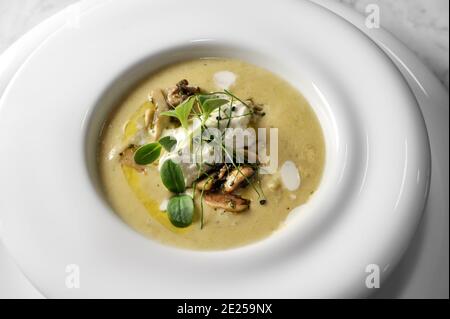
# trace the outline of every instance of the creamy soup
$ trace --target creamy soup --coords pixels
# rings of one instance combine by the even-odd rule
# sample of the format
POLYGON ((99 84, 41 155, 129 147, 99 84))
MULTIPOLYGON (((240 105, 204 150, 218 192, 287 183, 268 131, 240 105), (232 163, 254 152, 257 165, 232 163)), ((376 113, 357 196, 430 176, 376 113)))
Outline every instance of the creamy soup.
MULTIPOLYGON (((325 146, 323 134, 318 120, 311 107, 302 95, 286 81, 266 70, 241 61, 230 59, 211 59, 207 58, 182 62, 168 66, 152 74, 127 95, 111 115, 104 127, 99 144, 98 161, 101 178, 105 194, 115 212, 129 225, 147 237, 165 244, 191 249, 206 250, 226 249, 241 246, 263 239, 279 229, 292 209, 305 203, 319 186, 324 166, 325 146), (179 133, 186 132, 175 117, 164 118, 165 126, 161 132, 155 132, 155 118, 161 97, 165 99, 171 111, 174 103, 183 103, 175 99, 195 99, 196 94, 208 94, 212 92, 221 92, 214 98, 229 100, 231 116, 225 121, 230 125, 278 129, 278 168, 271 174, 257 174, 258 167, 247 168, 252 172, 231 195, 239 199, 227 209, 206 202, 220 198, 226 190, 226 180, 214 190, 202 189, 197 186, 195 166, 181 166, 186 188, 182 193, 193 199, 194 207, 192 221, 182 227, 176 226, 168 216, 167 202, 175 195, 163 183, 161 177, 162 161, 172 158, 176 161, 177 153, 160 148, 161 156, 149 165, 135 165, 129 162, 136 158, 136 150, 143 145, 154 142, 156 138, 172 135, 179 139, 179 133), (192 87, 175 96, 171 96, 174 86, 185 78, 192 87), (127 152, 134 155, 124 160, 127 152), (157 96, 153 92, 163 92, 157 96), (224 94, 226 88, 230 95, 224 94), (239 211, 241 203, 244 207, 239 211)), ((214 110, 208 123, 224 119, 219 107, 214 110)), ((223 179, 228 179, 234 170, 246 169, 245 165, 237 167, 232 163, 225 167, 228 175, 223 179)), ((220 166, 216 164, 217 170, 209 175, 218 180, 220 166)), ((196 116, 194 107, 190 119, 196 116)))

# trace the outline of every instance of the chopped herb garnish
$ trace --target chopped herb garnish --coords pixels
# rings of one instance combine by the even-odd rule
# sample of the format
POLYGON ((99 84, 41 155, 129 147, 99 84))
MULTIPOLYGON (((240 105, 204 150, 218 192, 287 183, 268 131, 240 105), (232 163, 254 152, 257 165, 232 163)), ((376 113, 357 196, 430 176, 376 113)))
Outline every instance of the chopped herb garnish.
POLYGON ((170 152, 177 143, 177 141, 174 137, 170 136, 165 136, 159 140, 159 143, 165 150, 170 152))
POLYGON ((160 173, 161 179, 168 190, 174 193, 183 193, 186 189, 184 177, 180 165, 176 163, 169 159, 163 163, 160 173))
POLYGON ((195 100, 192 96, 179 105, 173 110, 161 113, 161 115, 163 115, 177 118, 180 122, 183 128, 187 130, 188 128, 188 119, 190 115, 195 102, 195 100))
POLYGON ((174 226, 181 228, 187 227, 192 224, 193 218, 194 208, 193 199, 188 195, 176 195, 170 199, 167 207, 167 211, 169 219, 174 226))
POLYGON ((141 147, 135 152, 134 156, 134 160, 136 164, 143 165, 147 165, 153 162, 159 158, 161 151, 161 145, 158 143, 150 143, 152 144, 147 144, 141 147))

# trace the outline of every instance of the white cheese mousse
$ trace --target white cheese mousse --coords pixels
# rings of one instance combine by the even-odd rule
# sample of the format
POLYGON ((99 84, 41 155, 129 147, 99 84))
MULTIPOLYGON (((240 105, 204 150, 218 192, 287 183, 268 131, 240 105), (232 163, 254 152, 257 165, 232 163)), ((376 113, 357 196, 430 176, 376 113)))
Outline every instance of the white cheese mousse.
MULTIPOLYGON (((163 163, 169 159, 180 165, 185 179, 186 186, 191 187, 193 183, 201 175, 209 170, 211 165, 221 163, 213 156, 218 146, 217 144, 205 142, 192 144, 192 140, 196 132, 199 128, 200 121, 191 121, 188 131, 181 127, 173 129, 167 129, 163 131, 162 136, 170 136, 177 140, 176 145, 172 151, 164 153, 159 160, 159 169, 161 169, 163 163)), ((212 112, 205 122, 205 127, 216 129, 222 134, 227 128, 236 129, 243 129, 234 131, 233 134, 224 134, 223 144, 228 145, 226 141, 235 137, 239 137, 239 134, 243 134, 243 130, 248 129, 252 114, 248 107, 241 102, 236 100, 219 108, 212 112)), ((248 139, 246 145, 248 146, 256 143, 256 137, 248 139)), ((227 94, 220 98, 225 98, 231 101, 227 94)), ((235 149, 236 153, 244 150, 242 144, 242 150, 235 149)))
POLYGON ((280 176, 284 187, 290 191, 295 191, 299 189, 301 183, 301 179, 299 171, 297 167, 294 162, 290 161, 285 161, 287 162, 284 162, 280 170, 280 176))
POLYGON ((215 84, 219 89, 226 90, 228 89, 235 84, 237 77, 235 73, 228 71, 219 71, 214 74, 213 79, 215 84))

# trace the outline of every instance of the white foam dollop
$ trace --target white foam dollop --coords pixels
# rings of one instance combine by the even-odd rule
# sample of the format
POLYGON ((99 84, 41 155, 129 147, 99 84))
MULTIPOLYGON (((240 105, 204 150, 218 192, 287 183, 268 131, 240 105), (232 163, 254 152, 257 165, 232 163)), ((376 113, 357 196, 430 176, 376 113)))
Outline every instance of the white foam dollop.
MULTIPOLYGON (((186 186, 191 187, 193 182, 198 178, 198 176, 204 173, 209 169, 209 165, 200 165, 200 172, 198 164, 205 163, 212 165, 215 164, 216 157, 214 155, 214 146, 207 143, 195 144, 191 153, 191 133, 196 131, 201 121, 197 121, 191 123, 187 131, 181 127, 173 129, 165 129, 161 136, 173 136, 177 141, 177 146, 170 152, 165 152, 161 157, 159 161, 159 168, 160 170, 165 161, 169 159, 180 165, 185 179, 186 186)), ((233 108, 229 105, 223 107, 212 112, 205 124, 209 127, 217 127, 223 133, 229 128, 239 128, 244 129, 241 131, 226 133, 222 141, 230 143, 230 139, 243 134, 245 129, 248 127, 251 117, 246 106, 241 101, 233 101, 233 108), (230 114, 232 118, 231 121, 226 118, 230 114), (223 118, 217 121, 217 117, 223 118)), ((248 137, 246 145, 250 146, 256 144, 256 137, 248 137)))
POLYGON ((235 73, 228 71, 220 71, 215 73, 213 77, 214 81, 214 82, 218 88, 223 89, 229 89, 235 82, 237 77, 235 73))
POLYGON ((167 209, 168 204, 169 200, 168 199, 164 199, 161 203, 159 207, 160 211, 166 211, 167 209))
POLYGON ((299 171, 297 167, 294 162, 290 161, 286 161, 282 166, 280 170, 280 174, 282 182, 285 188, 286 188, 290 191, 294 191, 298 189, 300 186, 301 180, 299 171))

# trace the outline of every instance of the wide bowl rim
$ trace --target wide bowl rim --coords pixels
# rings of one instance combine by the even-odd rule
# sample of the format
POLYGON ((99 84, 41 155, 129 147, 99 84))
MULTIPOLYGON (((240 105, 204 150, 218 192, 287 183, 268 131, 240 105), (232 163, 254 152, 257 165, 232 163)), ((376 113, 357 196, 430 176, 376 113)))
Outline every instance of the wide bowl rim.
MULTIPOLYGON (((22 80, 21 75, 23 78, 23 74, 27 72, 27 67, 31 64, 32 64, 34 57, 31 57, 18 73, 15 78, 11 83, 12 83, 5 93, 5 94, 0 103, 2 107, 1 111, 4 116, 10 118, 8 117, 12 115, 9 112, 11 106, 6 110, 7 107, 5 107, 6 103, 6 101, 10 101, 11 95, 14 95, 14 85, 15 85, 22 80)), ((20 255, 23 257, 24 250, 23 252, 19 247, 12 244, 12 241, 17 240, 17 238, 14 239, 15 236, 8 230, 7 230, 5 235, 6 241, 8 245, 15 246, 16 251, 13 251, 13 255, 20 255), (12 239, 11 241, 9 240, 12 239)), ((402 97, 405 98, 405 104, 406 102, 410 103, 413 103, 412 98, 405 96, 412 93, 407 91, 409 90, 403 84, 399 83, 398 87, 395 88, 403 91, 404 96, 402 97)), ((344 287, 341 287, 340 291, 345 295, 345 294, 350 295, 354 294, 357 290, 358 292, 359 293, 364 290, 359 287, 355 289, 354 285, 349 285, 353 287, 353 291, 348 289, 350 288, 347 285, 344 289, 344 287)), ((426 173, 426 168, 429 162, 429 158, 427 158, 426 153, 419 163, 421 167, 421 168, 425 168, 424 177, 422 177, 426 179, 427 171, 426 173)), ((311 10, 311 12, 315 12, 318 15, 324 14, 325 16, 324 12, 320 13, 318 12, 320 11, 314 11, 317 9, 312 9, 313 7, 309 4, 303 3, 301 5, 299 4, 296 5, 301 6, 306 10, 311 10)), ((414 227, 413 223, 417 222, 418 218, 420 217, 420 213, 417 212, 410 217, 414 217, 415 221, 413 220, 410 221, 411 224, 408 228, 410 233, 414 227)), ((394 72, 394 68, 396 67, 391 66, 392 70, 391 69, 392 72, 391 77, 396 81, 400 81, 400 77, 399 76, 396 80, 394 73, 398 72, 396 68, 394 72)), ((418 141, 422 144, 422 149, 427 146, 426 145, 427 141, 423 141, 424 137, 419 134, 418 135, 422 140, 418 141)), ((62 289, 62 291, 58 288, 53 287, 55 288, 54 289, 50 289, 53 293, 49 294, 52 295, 56 295, 54 294, 57 290, 61 293, 63 293, 64 289, 62 289)), ((398 241, 402 242, 406 241, 408 236, 408 231, 405 231, 405 234, 403 234, 403 239, 398 241)), ((417 118, 417 114, 413 114, 415 122, 416 123, 421 118, 417 118)), ((23 259, 19 258, 19 263, 23 264, 27 264, 23 259)), ((425 189, 427 183, 421 180, 421 186, 425 185, 425 189)), ((332 293, 330 289, 330 292, 325 292, 324 295, 330 294, 333 295, 333 291, 332 293)), ((65 34, 70 33, 70 30, 64 30, 65 34)), ((6 219, 9 223, 11 220, 8 215, 6 219)), ((314 290, 308 292, 317 295, 317 291, 314 293, 314 290)), ((92 293, 94 296, 94 292, 89 292, 84 291, 84 293, 90 294, 92 293)), ((26 272, 30 272, 30 269, 25 269, 26 272)), ((398 251, 399 247, 395 247, 397 248, 393 249, 398 251)), ((388 60, 386 57, 385 62, 386 64, 388 60)), ((36 55, 39 55, 38 52, 36 52, 36 55)), ((368 43, 365 44, 369 47, 368 43)), ((140 1, 136 1, 137 4, 140 1)), ((49 45, 50 47, 50 43, 46 43, 49 45)), ((15 103, 11 103, 12 106, 15 103)), ((392 255, 388 257, 392 258, 392 255)), ((299 294, 302 295, 301 291, 299 294)), ((336 24, 339 25, 339 23, 336 24)), ((61 33, 63 33, 62 30, 61 33)), ((401 244, 398 245, 401 246, 401 244)), ((166 293, 168 293, 167 290, 166 293)), ((43 49, 45 48, 40 48, 43 49)), ((352 277, 355 275, 351 276, 352 277)), ((69 294, 71 293, 70 291, 69 294)))

